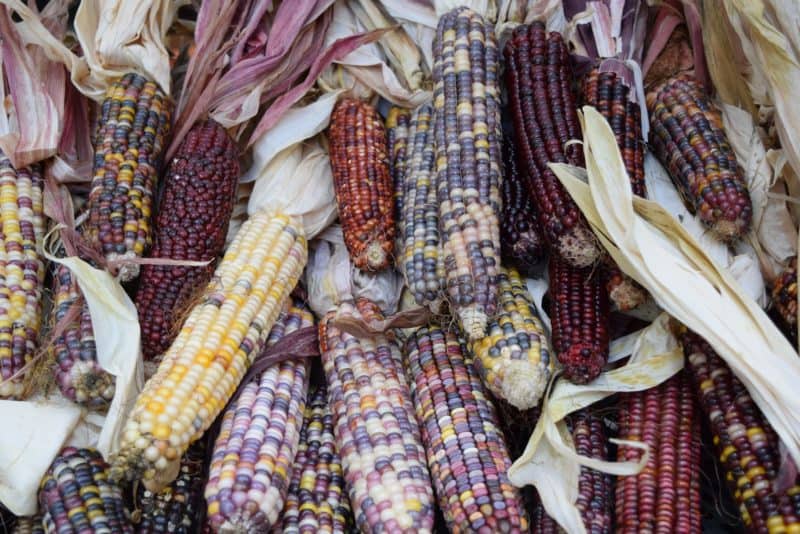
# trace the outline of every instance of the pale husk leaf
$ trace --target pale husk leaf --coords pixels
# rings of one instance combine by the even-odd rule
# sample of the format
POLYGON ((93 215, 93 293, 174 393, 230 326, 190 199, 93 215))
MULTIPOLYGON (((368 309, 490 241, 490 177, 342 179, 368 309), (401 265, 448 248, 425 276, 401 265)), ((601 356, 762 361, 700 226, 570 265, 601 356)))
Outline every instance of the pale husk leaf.
POLYGON ((462 7, 466 7, 481 15, 489 22, 495 23, 497 19, 498 9, 496 0, 433 0, 436 12, 439 17, 454 9, 462 7))

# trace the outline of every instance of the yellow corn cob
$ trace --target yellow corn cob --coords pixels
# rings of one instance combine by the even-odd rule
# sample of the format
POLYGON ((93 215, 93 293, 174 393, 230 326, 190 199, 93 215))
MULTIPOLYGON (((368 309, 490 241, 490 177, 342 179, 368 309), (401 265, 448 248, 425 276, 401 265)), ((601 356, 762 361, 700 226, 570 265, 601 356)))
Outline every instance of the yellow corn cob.
POLYGON ((250 217, 240 229, 206 289, 204 298, 193 308, 176 340, 164 356, 155 375, 146 383, 125 426, 120 450, 112 462, 112 477, 133 479, 141 475, 149 489, 156 490, 171 482, 178 473, 181 455, 206 431, 232 395, 247 369, 265 343, 282 307, 298 280, 307 259, 307 245, 298 219, 262 211, 250 217))

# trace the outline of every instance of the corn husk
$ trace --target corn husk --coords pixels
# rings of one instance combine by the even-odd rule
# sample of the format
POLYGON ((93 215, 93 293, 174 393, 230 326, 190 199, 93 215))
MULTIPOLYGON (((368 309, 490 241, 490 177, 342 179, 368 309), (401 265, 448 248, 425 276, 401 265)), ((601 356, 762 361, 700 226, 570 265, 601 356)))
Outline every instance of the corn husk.
POLYGON ((433 63, 433 41, 435 37, 435 31, 438 20, 432 0, 381 0, 381 4, 391 18, 397 21, 407 34, 416 44, 423 56, 428 70, 432 69, 433 63))
POLYGON ((487 22, 495 23, 497 20, 498 8, 498 4, 497 0, 433 0, 433 2, 437 16, 439 17, 454 9, 461 7, 466 7, 479 14, 485 18, 487 22))

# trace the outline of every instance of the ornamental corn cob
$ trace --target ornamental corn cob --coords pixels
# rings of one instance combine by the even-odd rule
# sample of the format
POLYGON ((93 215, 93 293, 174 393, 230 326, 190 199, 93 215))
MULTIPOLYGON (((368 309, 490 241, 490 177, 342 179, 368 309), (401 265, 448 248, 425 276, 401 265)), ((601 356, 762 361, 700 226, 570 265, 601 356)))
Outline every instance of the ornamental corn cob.
POLYGON ((392 106, 386 121, 387 139, 387 150, 389 158, 389 166, 394 188, 394 207, 395 221, 399 224, 402 218, 404 195, 404 183, 407 164, 407 156, 409 137, 409 124, 411 113, 407 110, 392 106))
MULTIPOLYGON (((385 532, 430 533, 434 522, 433 496, 418 425, 403 371, 400 350, 391 335, 379 335, 369 338, 357 338, 338 329, 331 322, 337 312, 331 312, 320 322, 319 335, 322 359, 328 386, 328 396, 335 423, 334 434, 337 447, 341 455, 347 488, 357 525, 362 532, 385 532)), ((338 314, 361 316, 364 320, 381 319, 376 304, 360 298, 356 304, 344 303, 339 306, 338 314)))
POLYGON ((239 230, 205 291, 203 300, 191 311, 179 334, 139 396, 123 430, 120 448, 113 461, 112 475, 117 479, 124 477, 131 480, 142 474, 146 484, 156 491, 171 482, 177 474, 180 457, 209 427, 233 393, 247 369, 261 349, 279 313, 298 280, 307 259, 307 247, 300 222, 289 216, 260 211, 250 217, 239 230))
POLYGON ((542 23, 536 23, 519 26, 505 46, 506 82, 519 161, 528 180, 544 238, 553 250, 565 261, 577 268, 591 266, 600 254, 600 249, 581 212, 561 183, 547 165, 554 162, 583 166, 583 154, 580 146, 569 141, 582 139, 573 95, 571 90, 572 76, 569 66, 568 50, 560 34, 553 32, 548 35, 542 23))
POLYGON ((166 351, 177 333, 184 310, 188 307, 193 296, 207 285, 214 271, 216 258, 222 252, 233 207, 239 178, 238 150, 233 140, 221 125, 211 120, 193 126, 181 143, 167 170, 153 231, 153 246, 149 255, 156 258, 167 258, 179 260, 210 261, 206 266, 143 265, 136 302, 141 328, 142 349, 145 359, 154 359, 166 351))
POLYGON ((336 105, 331 116, 330 137, 330 158, 333 171, 336 196, 345 243, 355 266, 361 270, 379 271, 389 267, 395 236, 395 225, 393 201, 394 190, 388 164, 387 140, 382 120, 376 110, 367 103, 351 98, 345 98, 336 105))
POLYGON ((797 257, 792 257, 787 267, 778 277, 772 289, 772 301, 780 316, 789 329, 792 336, 796 338, 797 330, 797 257))
MULTIPOLYGON (((643 442, 648 446, 650 455, 646 467, 637 475, 618 477, 616 488, 616 532, 629 533, 652 532, 665 534, 674 532, 689 533, 701 531, 700 488, 700 469, 701 451, 699 415, 695 411, 692 388, 688 374, 682 371, 661 384, 644 391, 621 394, 619 416, 619 438, 643 442)), ((620 444, 617 456, 619 461, 638 461, 643 452, 620 444)))
MULTIPOLYGON (((110 85, 100 110, 94 137, 95 154, 94 173, 88 201, 89 213, 87 224, 87 237, 98 246, 108 260, 141 257, 151 243, 150 219, 153 207, 153 197, 157 184, 159 160, 169 131, 171 110, 170 100, 156 84, 135 73, 128 73, 110 85)), ((129 281, 139 275, 138 265, 128 263, 120 271, 121 281, 129 281)))
POLYGON ((17 517, 13 530, 10 530, 11 534, 45 534, 41 516, 37 515, 33 516, 17 517))
POLYGON ((651 124, 650 141, 655 153, 668 170, 675 184, 688 206, 720 239, 731 241, 741 237, 749 231, 752 217, 752 206, 745 179, 723 129, 720 114, 713 106, 699 84, 690 76, 682 75, 670 79, 648 92, 647 101, 651 124))
POLYGON ((344 534, 348 532, 351 514, 346 492, 341 457, 338 453, 334 439, 334 427, 333 416, 328 404, 327 390, 323 385, 310 393, 304 416, 303 426, 300 432, 300 439, 280 524, 276 531, 285 534, 344 534))
POLYGON ((487 325, 487 336, 469 345, 475 368, 486 386, 496 397, 505 400, 518 409, 525 410, 537 405, 549 382, 553 369, 553 361, 546 335, 531 296, 518 272, 512 268, 505 269, 501 267, 498 279, 500 313, 487 325))
POLYGON ((406 368, 417 417, 421 424, 422 438, 438 502, 450 532, 528 532, 528 522, 520 494, 508 479, 507 474, 511 462, 494 408, 484 394, 481 382, 457 336, 436 326, 419 328, 407 339, 405 349, 406 368))
MULTIPOLYGON (((278 520, 288 489, 298 445, 308 386, 308 361, 303 359, 290 359, 269 367, 260 376, 244 386, 239 397, 226 408, 214 446, 205 493, 208 504, 208 521, 216 532, 267 532, 278 520)), ((283 312, 270 333, 266 346, 271 347, 286 335, 305 327, 313 327, 313 315, 299 302, 291 305, 283 312)))
POLYGON ((24 393, 24 377, 21 372, 25 365, 32 359, 36 349, 42 314, 41 299, 45 273, 44 263, 40 255, 44 236, 45 222, 43 207, 43 179, 39 165, 16 170, 0 149, 0 398, 20 398, 24 393))
POLYGON ((399 220, 399 231, 402 242, 400 268, 405 278, 406 283, 418 305, 427 306, 437 311, 445 290, 443 283, 446 278, 439 225, 439 212, 437 200, 436 174, 434 170, 435 158, 435 149, 433 131, 433 105, 424 103, 413 114, 410 121, 409 144, 407 151, 406 173, 403 182, 403 212, 399 220))
POLYGON ((98 452, 92 449, 77 449, 73 447, 65 447, 55 459, 42 480, 39 489, 38 498, 44 529, 47 534, 78 533, 115 533, 133 534, 133 529, 125 511, 121 489, 110 481, 108 466, 98 452))
POLYGON ((681 337, 688 370, 701 407, 710 424, 714 443, 729 486, 739 509, 746 528, 751 532, 788 533, 800 532, 800 486, 795 479, 789 488, 782 492, 775 492, 774 483, 781 474, 781 461, 778 437, 744 386, 727 365, 701 337, 687 331, 681 337))
POLYGON ((500 263, 499 217, 501 206, 501 128, 498 77, 498 54, 494 28, 476 13, 466 8, 456 8, 440 18, 434 43, 434 91, 437 198, 448 296, 452 310, 470 340, 483 337, 486 325, 497 309, 497 274, 500 263))

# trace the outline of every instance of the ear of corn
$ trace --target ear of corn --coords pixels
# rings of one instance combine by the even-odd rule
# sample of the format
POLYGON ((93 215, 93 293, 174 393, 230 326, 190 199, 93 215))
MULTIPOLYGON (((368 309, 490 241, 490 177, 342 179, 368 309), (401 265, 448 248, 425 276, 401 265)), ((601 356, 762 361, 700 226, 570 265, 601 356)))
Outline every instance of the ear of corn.
POLYGON ((749 231, 752 217, 752 206, 745 180, 723 129, 720 116, 699 84, 691 77, 684 75, 667 80, 648 93, 647 102, 651 122, 650 141, 655 153, 668 170, 675 184, 689 207, 721 239, 731 241, 743 236, 749 231))
POLYGON ((714 444, 729 487, 738 506, 746 528, 752 532, 796 532, 800 530, 800 486, 794 480, 785 491, 777 492, 773 484, 782 473, 778 437, 744 386, 727 365, 702 338, 687 330, 681 337, 687 367, 700 405, 710 425, 714 444))
POLYGON ((278 531, 284 534, 344 534, 350 530, 351 513, 346 491, 341 457, 335 445, 333 415, 328 405, 327 390, 323 385, 310 393, 306 407, 291 479, 278 531))
POLYGON ((124 477, 130 480, 141 474, 146 484, 158 491, 177 476, 181 454, 206 431, 232 395, 250 364, 261 349, 288 296, 297 282, 307 259, 307 247, 300 222, 292 217, 260 211, 250 217, 237 233, 198 305, 193 308, 176 339, 162 360, 155 375, 146 383, 124 427, 120 449, 113 461, 112 475, 117 479, 124 477))
MULTIPOLYGON (((87 237, 98 245, 107 259, 141 257, 150 245, 152 240, 150 221, 157 182, 159 161, 169 131, 171 110, 171 102, 156 83, 134 73, 129 73, 110 85, 99 112, 98 122, 94 136, 95 157, 92 184, 88 202, 90 216, 87 222, 87 237)), ((120 278, 125 282, 139 275, 138 265, 126 265, 120 271, 120 278)))
POLYGON ((409 138, 409 125, 411 118, 411 113, 407 110, 392 106, 386 121, 387 139, 387 148, 389 160, 390 173, 394 187, 394 207, 395 221, 399 226, 404 208, 404 183, 407 166, 407 157, 409 138))
POLYGON ((792 257, 787 267, 778 277, 771 292, 773 305, 787 327, 792 338, 795 338, 797 334, 797 257, 792 257))
MULTIPOLYGON (((294 358, 271 366, 258 377, 243 387, 242 393, 225 411, 212 454, 205 494, 208 505, 208 521, 216 532, 268 532, 278 519, 288 490, 298 445, 308 386, 308 361, 294 358)), ((293 304, 280 317, 273 328, 266 345, 271 346, 285 336, 301 328, 313 326, 313 315, 300 304, 293 304)))
MULTIPOLYGON (((616 489, 617 533, 664 532, 701 533, 700 487, 701 451, 699 417, 695 412, 691 383, 688 374, 682 371, 658 386, 644 391, 621 394, 619 416, 619 438, 643 442, 648 446, 650 455, 646 467, 637 475, 618 477, 616 489)), ((619 461, 638 461, 643 452, 620 445, 617 456, 619 461)))
POLYGON ((474 365, 487 388, 497 397, 507 401, 513 406, 521 410, 532 408, 538 404, 553 372, 553 361, 545 332, 532 299, 519 273, 514 268, 502 269, 498 278, 499 298, 499 311, 495 319, 489 322, 486 337, 470 344, 470 351, 474 358, 474 365))
POLYGON ((11 534, 45 534, 41 516, 38 515, 34 516, 17 517, 13 530, 10 530, 11 534))
POLYGON ((167 170, 154 227, 154 243, 149 255, 156 258, 169 258, 178 260, 211 261, 207 266, 198 267, 162 265, 143 265, 136 305, 140 319, 143 356, 149 360, 161 355, 168 349, 179 327, 178 322, 193 296, 207 285, 214 271, 216 258, 222 251, 233 206, 239 177, 239 167, 236 144, 223 127, 211 119, 193 127, 181 143, 167 170))
POLYGON ((528 532, 528 524, 520 494, 506 477, 511 462, 494 408, 484 394, 482 384, 457 336, 436 326, 419 329, 408 338, 405 348, 406 367, 416 414, 421 424, 422 438, 438 502, 451 532, 528 532))
POLYGON ((566 163, 583 166, 582 148, 568 142, 582 139, 574 98, 571 89, 572 78, 567 47, 560 34, 553 32, 548 35, 542 23, 536 23, 518 26, 505 46, 506 80, 518 158, 529 183, 543 236, 553 250, 565 261, 575 267, 588 267, 600 256, 600 248, 577 206, 558 179, 547 166, 550 162, 566 163))
POLYGON ((378 271, 389 267, 394 244, 395 226, 393 199, 394 191, 388 163, 387 141, 382 120, 376 110, 367 103, 351 98, 346 98, 337 104, 331 116, 330 137, 330 155, 336 196, 345 243, 355 266, 363 270, 378 271))
POLYGON ((501 140, 497 45, 493 26, 476 13, 466 8, 458 8, 440 17, 434 44, 434 90, 436 162, 439 214, 448 295, 452 311, 456 315, 469 339, 477 339, 483 336, 486 324, 497 310, 497 273, 500 262, 499 216, 501 207, 501 140))
POLYGON ((49 534, 79 532, 99 532, 133 534, 133 528, 125 513, 121 489, 110 481, 108 466, 97 451, 90 449, 78 449, 67 446, 57 456, 41 481, 38 497, 45 532, 49 534))
POLYGON ((45 273, 44 263, 40 256, 45 226, 43 207, 43 179, 40 166, 36 165, 21 169, 14 169, 7 156, 0 150, 0 264, 2 268, 0 272, 0 398, 20 398, 24 392, 24 377, 20 372, 31 359, 36 351, 41 322, 42 308, 41 299, 45 273))
MULTIPOLYGON (((340 453, 350 500, 358 527, 363 532, 383 532, 430 533, 434 522, 433 496, 418 425, 403 371, 400 351, 394 339, 381 334, 370 338, 356 338, 329 324, 336 312, 331 312, 321 321, 319 336, 331 410, 334 416, 334 436, 340 453)), ((380 319, 380 310, 371 302, 361 299, 356 304, 342 303, 337 313, 360 316, 366 320, 380 319)))

